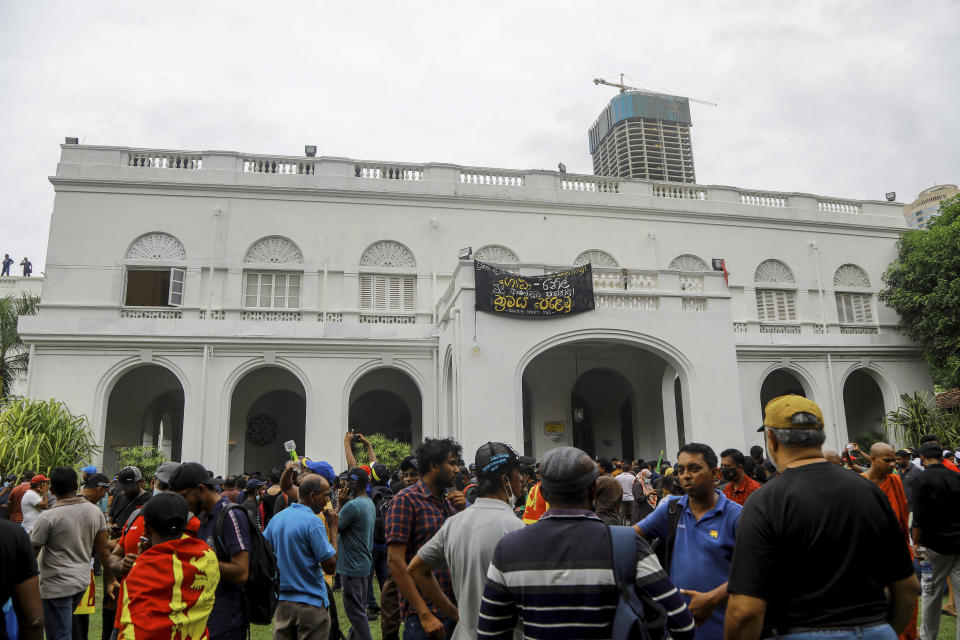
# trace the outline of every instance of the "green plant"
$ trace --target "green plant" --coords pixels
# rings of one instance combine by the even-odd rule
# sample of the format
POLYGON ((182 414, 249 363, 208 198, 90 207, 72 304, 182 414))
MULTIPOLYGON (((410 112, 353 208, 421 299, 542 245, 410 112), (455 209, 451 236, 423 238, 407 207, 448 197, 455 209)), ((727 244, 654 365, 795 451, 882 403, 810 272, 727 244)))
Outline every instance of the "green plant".
POLYGON ((0 396, 5 397, 10 395, 13 383, 19 377, 26 374, 29 360, 29 350, 22 340, 18 332, 18 320, 20 316, 36 314, 40 298, 23 293, 19 298, 11 295, 0 298, 0 377, 2 377, 2 386, 0 386, 0 396))
POLYGON ((118 470, 128 466, 136 466, 141 472, 145 481, 149 481, 153 478, 157 468, 166 460, 166 454, 161 450, 152 446, 137 446, 133 447, 118 447, 114 449, 118 456, 118 470))
POLYGON ((856 443, 865 454, 869 454, 870 449, 875 443, 887 441, 887 435, 885 432, 875 431, 871 431, 860 434, 855 440, 856 443))
POLYGON ((927 434, 936 435, 944 446, 954 445, 960 442, 960 415, 955 412, 941 409, 937 404, 934 396, 925 391, 901 395, 898 409, 887 414, 885 420, 888 427, 892 430, 896 440, 910 446, 918 447, 921 436, 927 434))
MULTIPOLYGON (((374 433, 367 437, 373 447, 378 461, 393 470, 398 470, 403 458, 412 454, 412 446, 405 442, 388 438, 384 434, 374 433)), ((365 446, 359 443, 353 445, 355 458, 358 464, 368 464, 368 458, 365 446)))
POLYGON ((101 449, 96 444, 87 416, 71 414, 65 405, 53 399, 46 401, 16 398, 0 402, 0 468, 4 474, 11 473, 20 476, 24 470, 30 469, 47 474, 53 467, 64 466, 77 467, 90 461, 101 449))

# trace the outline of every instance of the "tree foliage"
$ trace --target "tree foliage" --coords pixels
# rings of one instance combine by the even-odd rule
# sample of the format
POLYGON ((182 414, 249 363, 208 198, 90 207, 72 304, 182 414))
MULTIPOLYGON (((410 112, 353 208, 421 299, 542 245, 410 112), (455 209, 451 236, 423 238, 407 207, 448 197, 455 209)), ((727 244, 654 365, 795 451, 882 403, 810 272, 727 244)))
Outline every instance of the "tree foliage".
POLYGON ((898 409, 887 414, 885 418, 887 426, 892 429, 896 440, 908 446, 918 447, 920 439, 923 435, 930 434, 937 435, 943 447, 960 445, 960 416, 957 412, 944 409, 937 404, 935 397, 925 391, 917 393, 901 395, 898 409))
POLYGON ((2 376, 2 387, 0 393, 4 398, 10 395, 14 381, 19 377, 26 374, 29 360, 29 350, 20 337, 18 330, 18 320, 20 316, 36 314, 41 298, 23 293, 19 297, 11 295, 0 298, 0 376, 2 376))
POLYGON ((118 470, 128 466, 136 466, 141 472, 145 481, 149 481, 153 478, 157 468, 166 460, 166 454, 161 450, 152 446, 136 446, 132 447, 118 447, 114 450, 118 453, 118 470))
POLYGON ((878 297, 900 315, 899 329, 921 346, 935 382, 947 388, 960 388, 960 195, 941 202, 940 215, 933 218, 926 230, 913 230, 902 234, 897 243, 898 257, 889 267, 883 277, 885 288, 878 297))
MULTIPOLYGON (((378 461, 392 470, 399 470, 400 464, 405 457, 412 454, 412 447, 408 443, 388 438, 382 434, 377 433, 366 436, 373 447, 378 461)), ((358 443, 353 445, 354 454, 358 464, 369 464, 366 447, 358 443)))
POLYGON ((17 398, 4 400, 0 405, 0 472, 20 475, 28 468, 48 475, 52 468, 59 466, 78 467, 89 462, 99 451, 86 416, 71 414, 65 405, 55 400, 44 401, 17 398))

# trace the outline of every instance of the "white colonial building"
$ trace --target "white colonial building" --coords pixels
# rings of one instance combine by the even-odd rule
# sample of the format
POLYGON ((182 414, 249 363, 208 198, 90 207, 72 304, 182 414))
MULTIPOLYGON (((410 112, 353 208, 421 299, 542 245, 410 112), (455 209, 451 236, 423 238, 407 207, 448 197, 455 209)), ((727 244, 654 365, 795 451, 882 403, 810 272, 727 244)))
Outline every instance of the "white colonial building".
POLYGON ((342 158, 288 158, 215 151, 195 152, 66 145, 52 182, 56 192, 40 314, 21 321, 21 333, 33 350, 27 389, 29 396, 61 399, 75 412, 87 414, 104 448, 104 467, 115 470, 115 446, 145 443, 164 447, 175 459, 198 460, 219 473, 270 469, 285 458, 282 442, 293 438, 302 454, 342 463, 341 438, 348 425, 417 442, 424 436, 452 435, 464 444, 467 459, 487 439, 509 441, 537 456, 559 444, 575 444, 601 456, 674 457, 680 441, 704 441, 718 448, 758 445, 763 402, 788 390, 803 393, 823 406, 832 447, 876 429, 902 393, 931 387, 926 367, 916 347, 895 331, 896 316, 876 300, 883 270, 895 256, 895 241, 905 227, 900 205, 708 186, 447 165, 361 162, 342 158), (475 312, 472 261, 457 257, 469 246, 473 257, 530 276, 589 262, 594 268, 596 310, 558 318, 518 318, 475 312), (715 258, 724 259, 730 278, 712 268, 715 258))

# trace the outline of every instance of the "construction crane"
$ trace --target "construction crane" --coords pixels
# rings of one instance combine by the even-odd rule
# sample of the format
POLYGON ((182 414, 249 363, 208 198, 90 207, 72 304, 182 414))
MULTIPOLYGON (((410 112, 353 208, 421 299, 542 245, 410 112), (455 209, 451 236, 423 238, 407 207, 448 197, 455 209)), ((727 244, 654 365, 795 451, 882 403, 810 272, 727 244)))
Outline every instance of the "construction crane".
POLYGON ((718 106, 716 103, 682 96, 674 96, 670 94, 664 94, 637 87, 629 86, 624 84, 624 74, 620 73, 620 83, 611 82, 601 78, 595 78, 592 82, 596 85, 605 85, 619 88, 621 95, 628 90, 635 91, 649 95, 653 95, 666 96, 678 98, 683 98, 689 101, 712 106, 718 106))

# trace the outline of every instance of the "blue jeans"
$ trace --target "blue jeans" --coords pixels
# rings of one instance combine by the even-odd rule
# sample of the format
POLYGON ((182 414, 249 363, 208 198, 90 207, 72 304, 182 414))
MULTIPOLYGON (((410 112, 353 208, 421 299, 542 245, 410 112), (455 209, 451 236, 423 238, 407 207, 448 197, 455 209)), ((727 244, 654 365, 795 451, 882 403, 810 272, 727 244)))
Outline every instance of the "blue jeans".
POLYGON ((44 628, 47 640, 71 640, 73 636, 73 613, 85 593, 85 590, 73 596, 43 599, 42 605, 44 620, 44 628))
POLYGON ((782 640, 897 640, 897 635, 889 624, 885 623, 867 626, 838 629, 824 629, 785 634, 775 634, 770 638, 782 640))
MULTIPOLYGON (((404 620, 403 636, 403 640, 428 640, 427 635, 423 628, 418 615, 412 613, 404 620)), ((444 638, 450 638, 456 626, 456 622, 440 614, 437 618, 443 623, 445 631, 444 638)))

